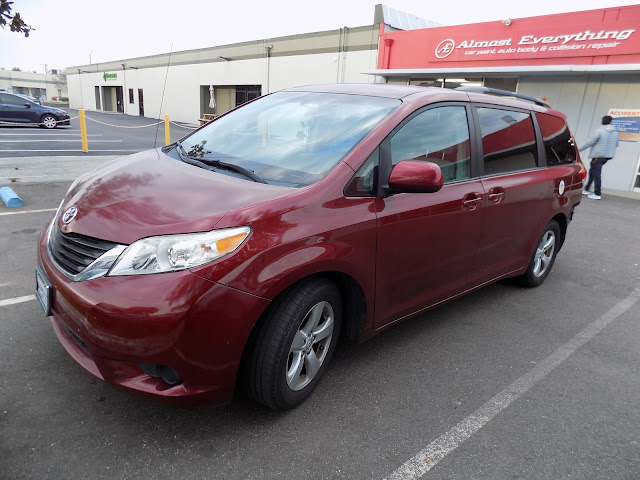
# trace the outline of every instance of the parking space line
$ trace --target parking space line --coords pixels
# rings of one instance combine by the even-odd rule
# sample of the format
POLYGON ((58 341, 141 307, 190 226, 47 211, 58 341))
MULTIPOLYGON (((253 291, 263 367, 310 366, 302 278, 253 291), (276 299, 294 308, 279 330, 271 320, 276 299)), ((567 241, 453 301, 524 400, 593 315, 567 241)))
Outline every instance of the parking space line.
MULTIPOLYGON (((28 140, 0 140, 0 143, 31 143, 52 142, 69 142, 69 139, 30 139, 28 140)), ((117 140, 92 140, 92 143, 122 143, 123 140, 119 139, 117 140)))
POLYGON ((601 317, 581 331, 570 340, 470 415, 461 421, 450 430, 439 437, 384 479, 386 480, 406 480, 419 478, 428 472, 441 460, 455 449, 503 410, 543 379, 570 356, 640 300, 640 288, 636 288, 632 293, 613 307, 601 317))
POLYGON ((12 211, 0 212, 0 216, 7 215, 15 215, 20 214, 35 213, 48 212, 52 212, 57 210, 57 208, 49 208, 45 209, 26 210, 20 211, 12 211))
MULTIPOLYGON (((20 133, 0 133, 0 136, 10 136, 14 137, 17 136, 23 137, 34 136, 56 136, 54 137, 67 136, 78 137, 80 133, 79 131, 76 133, 26 133, 28 134, 20 133)), ((103 134, 87 134, 88 138, 89 137, 103 136, 103 134)))
MULTIPOLYGON (((0 153, 7 152, 25 152, 23 153, 32 152, 76 152, 85 153, 80 149, 1 149, 0 153)), ((91 148, 90 153, 101 152, 128 152, 135 153, 141 150, 129 149, 95 149, 91 148)), ((84 155, 89 157, 92 155, 84 155)), ((148 147, 151 148, 156 148, 154 147, 148 147)))
POLYGON ((15 304, 21 303, 34 300, 36 299, 36 296, 32 294, 32 295, 10 298, 11 299, 0 300, 0 307, 15 304))

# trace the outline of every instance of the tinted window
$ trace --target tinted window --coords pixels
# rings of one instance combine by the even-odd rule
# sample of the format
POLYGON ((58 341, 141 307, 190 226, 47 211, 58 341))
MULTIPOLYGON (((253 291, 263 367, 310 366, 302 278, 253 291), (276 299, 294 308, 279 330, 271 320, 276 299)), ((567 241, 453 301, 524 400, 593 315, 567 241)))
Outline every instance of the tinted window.
POLYGON ((484 160, 484 174, 494 174, 517 171, 537 167, 537 153, 533 123, 528 113, 492 108, 477 108, 480 123, 484 160))
POLYGON ((1 102, 5 104, 14 105, 18 105, 23 106, 26 104, 32 103, 31 102, 24 98, 8 94, 0 94, 1 96, 1 102))
POLYGON ((250 170, 271 183, 295 186, 308 185, 321 179, 356 145, 392 111, 402 103, 396 99, 355 95, 306 92, 279 92, 259 99, 242 107, 228 115, 221 117, 185 139, 182 144, 190 155, 239 165, 250 170))
POLYGON ((564 120, 555 116, 539 112, 535 112, 543 136, 547 165, 557 165, 561 164, 574 163, 577 157, 574 139, 572 137, 568 127, 564 120))
POLYGON ((408 159, 428 161, 438 164, 442 170, 445 182, 450 181, 465 179, 470 177, 470 152, 469 131, 466 110, 464 106, 446 106, 431 109, 423 112, 414 117, 391 138, 392 161, 394 165, 402 160, 408 159))

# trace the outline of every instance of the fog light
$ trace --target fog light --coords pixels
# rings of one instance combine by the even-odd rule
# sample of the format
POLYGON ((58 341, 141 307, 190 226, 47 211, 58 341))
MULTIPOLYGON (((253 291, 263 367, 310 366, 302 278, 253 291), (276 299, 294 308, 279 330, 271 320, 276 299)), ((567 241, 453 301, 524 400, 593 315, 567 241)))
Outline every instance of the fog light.
POLYGON ((182 381, 177 371, 167 366, 160 365, 156 368, 159 374, 163 381, 170 385, 176 385, 182 383, 182 381))
POLYGON ((144 373, 154 378, 160 378, 166 383, 170 385, 177 385, 183 382, 177 371, 168 366, 162 365, 143 363, 139 364, 144 373))

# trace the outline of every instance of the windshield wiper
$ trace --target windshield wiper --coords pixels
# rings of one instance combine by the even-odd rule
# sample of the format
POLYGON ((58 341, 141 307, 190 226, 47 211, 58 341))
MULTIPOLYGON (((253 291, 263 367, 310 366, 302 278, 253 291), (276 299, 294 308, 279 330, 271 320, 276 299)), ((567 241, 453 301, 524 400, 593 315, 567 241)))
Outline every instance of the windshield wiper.
POLYGON ((184 162, 210 170, 215 171, 215 168, 223 169, 239 173, 252 180, 258 183, 268 184, 267 181, 252 171, 238 165, 223 162, 219 160, 199 159, 188 155, 180 141, 176 141, 177 149, 179 155, 184 162))

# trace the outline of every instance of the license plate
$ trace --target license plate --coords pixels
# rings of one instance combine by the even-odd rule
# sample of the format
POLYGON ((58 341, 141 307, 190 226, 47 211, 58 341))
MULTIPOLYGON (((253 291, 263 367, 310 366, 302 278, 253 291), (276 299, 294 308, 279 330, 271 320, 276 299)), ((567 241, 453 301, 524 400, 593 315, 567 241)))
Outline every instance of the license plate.
POLYGON ((38 265, 35 270, 36 272, 36 296, 44 310, 45 316, 51 316, 51 302, 53 289, 53 285, 50 283, 45 274, 38 265))

